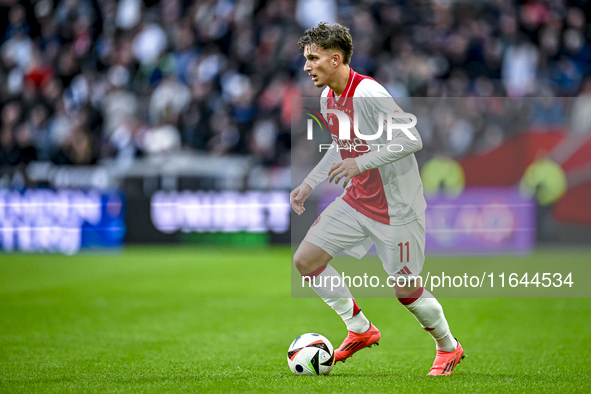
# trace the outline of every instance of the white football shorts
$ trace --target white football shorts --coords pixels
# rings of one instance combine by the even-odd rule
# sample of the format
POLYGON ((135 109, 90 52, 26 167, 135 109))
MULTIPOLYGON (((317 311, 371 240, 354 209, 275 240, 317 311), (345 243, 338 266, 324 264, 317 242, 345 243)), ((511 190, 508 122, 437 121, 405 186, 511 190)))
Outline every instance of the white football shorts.
POLYGON ((403 225, 390 225, 379 222, 360 213, 338 197, 319 216, 309 230, 304 240, 309 242, 323 249, 333 257, 339 253, 344 252, 359 259, 365 255, 373 244, 386 272, 393 277, 417 275, 422 271, 425 258, 424 254, 425 246, 425 214, 423 213, 415 220, 403 225))

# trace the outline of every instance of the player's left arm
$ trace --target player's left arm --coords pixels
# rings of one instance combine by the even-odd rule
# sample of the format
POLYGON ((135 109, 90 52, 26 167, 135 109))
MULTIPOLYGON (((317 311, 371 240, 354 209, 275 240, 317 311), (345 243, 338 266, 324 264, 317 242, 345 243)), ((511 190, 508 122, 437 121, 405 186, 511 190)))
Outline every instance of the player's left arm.
MULTIPOLYGON (((416 127, 405 128, 405 132, 401 129, 393 129, 392 140, 386 140, 387 133, 386 124, 384 124, 384 128, 381 140, 371 141, 367 141, 368 144, 382 142, 383 146, 355 158, 355 160, 360 172, 370 169, 377 168, 392 163, 408 156, 420 150, 423 146, 421 138, 416 127), (406 133, 411 134, 413 138, 406 133)), ((367 95, 360 104, 365 116, 372 116, 377 120, 379 113, 390 114, 394 114, 394 122, 399 124, 411 122, 409 118, 396 118, 396 113, 404 113, 385 88, 376 82, 371 80, 367 80, 366 86, 359 93, 367 95)), ((370 132, 375 133, 375 129, 370 132)))
MULTIPOLYGON (((329 182, 333 181, 337 184, 344 178, 343 187, 346 187, 352 178, 364 171, 392 163, 422 149, 422 140, 415 126, 406 129, 415 139, 411 138, 400 129, 393 130, 392 140, 386 140, 387 132, 385 123, 381 139, 373 141, 367 141, 368 144, 380 144, 379 148, 355 158, 348 158, 333 164, 329 171, 329 182)), ((372 130, 359 130, 363 134, 374 134, 377 130, 379 114, 394 114, 403 112, 383 86, 375 81, 368 79, 359 84, 354 97, 359 99, 356 107, 366 119, 373 120, 376 127, 372 130)), ((409 119, 398 119, 394 117, 394 121, 399 124, 404 123, 409 123, 409 119)))

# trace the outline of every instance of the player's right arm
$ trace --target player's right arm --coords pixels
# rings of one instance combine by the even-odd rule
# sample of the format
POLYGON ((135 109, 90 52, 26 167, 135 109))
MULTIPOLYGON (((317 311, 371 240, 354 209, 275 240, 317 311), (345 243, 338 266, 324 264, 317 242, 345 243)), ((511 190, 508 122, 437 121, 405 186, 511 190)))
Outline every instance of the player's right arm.
POLYGON ((290 202, 294 212, 300 215, 305 211, 303 204, 316 186, 328 178, 329 171, 332 165, 342 160, 340 153, 337 150, 337 144, 333 141, 332 145, 327 151, 321 160, 308 175, 301 184, 290 193, 290 202))
POLYGON ((290 193, 290 203, 293 209, 296 214, 301 215, 305 210, 304 206, 304 202, 314 190, 307 184, 303 182, 290 193))

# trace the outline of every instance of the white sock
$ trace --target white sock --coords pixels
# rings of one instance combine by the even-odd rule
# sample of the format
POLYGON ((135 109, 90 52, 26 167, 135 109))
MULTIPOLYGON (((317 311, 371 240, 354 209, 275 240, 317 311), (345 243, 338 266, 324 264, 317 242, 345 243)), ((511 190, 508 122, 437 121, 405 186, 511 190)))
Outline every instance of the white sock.
MULTIPOLYGON (((360 309, 357 314, 348 319, 343 319, 346 325, 348 330, 357 333, 363 333, 368 331, 370 327, 370 321, 366 318, 360 309)), ((354 302, 353 298, 350 300, 354 302)))
POLYGON ((334 310, 339 314, 347 326, 348 330, 358 333, 366 332, 370 328, 370 323, 368 320, 357 306, 346 284, 340 279, 341 277, 335 269, 328 263, 325 269, 318 274, 310 278, 310 282, 311 286, 320 297, 334 310), (333 279, 331 277, 338 277, 340 280, 333 279), (338 282, 339 286, 334 286, 338 282))
POLYGON ((411 297, 399 300, 415 317, 426 331, 429 332, 436 342, 437 350, 448 352, 455 350, 457 346, 457 342, 451 333, 442 308, 438 301, 426 290, 416 292, 416 298, 411 297))

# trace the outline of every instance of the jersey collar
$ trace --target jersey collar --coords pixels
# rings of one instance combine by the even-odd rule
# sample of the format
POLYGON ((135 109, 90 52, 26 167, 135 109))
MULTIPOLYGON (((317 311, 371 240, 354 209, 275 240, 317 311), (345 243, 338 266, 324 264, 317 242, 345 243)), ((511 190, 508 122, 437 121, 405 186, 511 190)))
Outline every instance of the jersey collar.
POLYGON ((329 96, 333 98, 336 104, 344 106, 347 102, 348 98, 351 97, 354 92, 351 88, 353 83, 353 81, 357 73, 351 68, 350 67, 350 72, 347 84, 341 96, 337 98, 334 91, 331 88, 329 95, 329 96))

